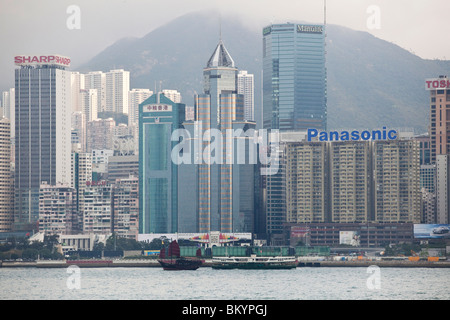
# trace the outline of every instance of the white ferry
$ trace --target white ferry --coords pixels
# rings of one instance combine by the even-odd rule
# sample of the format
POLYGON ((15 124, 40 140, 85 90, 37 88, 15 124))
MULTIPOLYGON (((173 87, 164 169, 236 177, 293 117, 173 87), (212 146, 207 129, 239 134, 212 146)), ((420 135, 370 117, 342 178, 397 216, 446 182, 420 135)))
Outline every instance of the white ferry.
POLYGON ((212 259, 212 263, 211 267, 215 269, 281 269, 289 269, 296 268, 298 264, 297 258, 293 256, 260 257, 262 256, 251 255, 250 257, 216 257, 212 259))

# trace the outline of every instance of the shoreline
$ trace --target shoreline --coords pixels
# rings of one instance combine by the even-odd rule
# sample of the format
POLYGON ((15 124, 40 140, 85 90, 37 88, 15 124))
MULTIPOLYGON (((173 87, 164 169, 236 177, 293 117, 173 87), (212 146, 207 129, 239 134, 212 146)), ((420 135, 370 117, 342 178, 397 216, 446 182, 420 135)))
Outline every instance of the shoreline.
MULTIPOLYGON (((23 262, 12 262, 6 261, 0 262, 0 268, 66 268, 70 266, 77 266, 81 268, 95 268, 142 267, 162 268, 158 261, 154 260, 135 260, 131 261, 121 260, 89 260, 67 261, 41 261, 23 262)), ((314 268, 327 267, 338 267, 342 268, 355 267, 367 267, 372 266, 398 268, 450 268, 450 261, 439 261, 435 262, 423 261, 356 261, 326 261, 312 260, 310 261, 299 261, 297 268, 316 267, 314 268)), ((201 267, 211 267, 211 260, 206 259, 201 267)))

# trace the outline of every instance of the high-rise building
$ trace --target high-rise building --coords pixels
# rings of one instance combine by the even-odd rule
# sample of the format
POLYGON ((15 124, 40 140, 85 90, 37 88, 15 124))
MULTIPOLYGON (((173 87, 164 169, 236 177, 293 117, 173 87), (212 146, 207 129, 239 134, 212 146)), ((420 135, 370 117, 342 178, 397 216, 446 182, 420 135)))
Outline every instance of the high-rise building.
POLYGON ((72 172, 71 187, 75 190, 76 196, 76 204, 75 209, 79 216, 77 230, 82 230, 82 215, 84 211, 84 192, 88 184, 93 180, 92 176, 93 172, 92 156, 91 153, 82 153, 72 152, 72 172))
POLYGON ((84 89, 97 89, 97 100, 98 98, 97 106, 98 112, 102 112, 107 111, 106 108, 106 74, 100 71, 90 72, 84 75, 84 89))
POLYGON ((85 114, 81 111, 77 111, 72 113, 71 118, 72 141, 72 151, 81 152, 85 152, 87 146, 86 143, 87 125, 86 118, 85 114))
POLYGON ((13 188, 14 184, 11 178, 11 151, 10 124, 10 120, 4 117, 5 118, 0 119, 0 232, 7 232, 12 231, 14 203, 14 190, 13 188))
POLYGON ((168 98, 172 101, 176 103, 181 103, 181 93, 176 90, 167 89, 163 89, 161 92, 168 98))
POLYGON ((171 140, 172 132, 181 127, 185 115, 184 104, 175 103, 159 92, 148 98, 139 105, 139 212, 139 233, 172 233, 178 231, 178 166, 172 161, 171 152, 177 142, 171 140))
POLYGON ((370 221, 370 215, 372 202, 371 199, 372 186, 370 176, 372 165, 371 148, 371 144, 364 141, 353 141, 351 142, 333 142, 329 144, 330 192, 330 204, 331 222, 340 223, 357 222, 361 223, 370 221))
POLYGON ((403 139, 390 141, 373 141, 373 153, 372 157, 373 165, 374 193, 374 222, 399 222, 420 223, 421 209, 419 143, 414 140, 404 140, 403 139))
POLYGON ((431 151, 431 161, 432 163, 436 162, 436 156, 450 154, 450 80, 445 76, 440 76, 439 78, 426 80, 426 88, 430 93, 430 129, 431 151))
POLYGON ((139 114, 139 104, 141 103, 148 98, 153 94, 153 91, 152 91, 148 89, 132 89, 129 93, 128 104, 129 102, 128 113, 128 125, 129 127, 134 126, 138 126, 139 114))
POLYGON ((228 130, 240 129, 244 131, 255 127, 255 123, 244 121, 244 96, 237 93, 237 80, 238 70, 221 39, 203 70, 204 88, 204 93, 195 96, 196 120, 202 126, 199 133, 203 138, 200 150, 204 150, 202 163, 198 165, 198 210, 199 232, 219 231, 224 232, 253 232, 254 173, 252 165, 236 164, 232 151, 234 147, 237 137, 230 139, 222 139, 222 145, 214 153, 212 149, 213 142, 223 137, 212 137, 216 131, 224 136, 228 130))
POLYGON ((238 74, 237 83, 238 90, 238 94, 242 94, 244 97, 244 120, 252 121, 256 120, 254 118, 254 75, 249 73, 244 70, 240 70, 238 74))
POLYGON ((138 239, 139 223, 139 179, 136 177, 130 177, 122 179, 117 179, 115 182, 113 192, 113 232, 119 237, 127 238, 136 240, 138 239))
POLYGON ((71 145, 71 73, 65 69, 70 65, 70 58, 55 55, 47 56, 15 56, 15 64, 20 67, 15 70, 15 164, 15 227, 19 230, 24 230, 36 229, 39 213, 39 191, 41 183, 45 181, 50 185, 70 183, 71 145))
POLYGON ((113 184, 116 180, 129 178, 131 176, 139 176, 139 157, 136 155, 121 155, 119 156, 110 156, 108 159, 108 181, 113 184))
POLYGON ((286 167, 285 171, 286 181, 286 216, 287 222, 292 223, 326 222, 328 213, 328 202, 329 196, 328 192, 327 169, 328 164, 326 144, 319 142, 304 142, 300 143, 287 143, 285 150, 286 167))
POLYGON ((97 149, 104 149, 113 150, 113 141, 114 131, 116 124, 115 120, 113 118, 103 119, 97 119, 94 120, 87 123, 87 152, 97 149))
POLYGON ((82 214, 83 218, 83 233, 109 234, 112 233, 113 221, 113 185, 106 183, 106 181, 95 181, 88 184, 84 191, 84 209, 82 214))
POLYGON ((4 117, 10 120, 10 124, 11 130, 10 129, 11 138, 14 139, 15 135, 15 88, 12 88, 7 91, 2 92, 2 99, 3 117, 4 117))
MULTIPOLYGON (((412 139, 402 139, 387 141, 335 141, 325 142, 313 141, 309 142, 300 140, 296 141, 283 140, 283 135, 281 135, 280 147, 282 160, 281 177, 269 176, 266 184, 267 194, 267 212, 275 212, 276 206, 286 209, 286 222, 295 224, 316 223, 420 223, 422 210, 420 181, 419 142, 412 139), (283 178, 285 182, 285 190, 276 185, 283 185, 283 178), (279 201, 268 201, 272 198, 279 201), (281 195, 285 191, 285 198, 281 195)), ((276 232, 274 228, 267 233, 276 232)), ((431 202, 433 198, 427 195, 431 202)))
POLYGON ((78 215, 76 209, 76 194, 75 190, 67 185, 58 184, 56 185, 50 185, 44 182, 40 187, 39 204, 39 232, 46 234, 72 234, 77 232, 78 220, 78 215))
POLYGON ((84 89, 85 89, 85 75, 78 72, 71 72, 71 81, 72 103, 72 112, 83 111, 80 99, 80 91, 84 89))
POLYGON ((92 121, 97 119, 98 117, 98 103, 97 90, 95 89, 81 89, 79 92, 79 99, 80 107, 81 111, 85 114, 85 118, 86 122, 92 121))
POLYGON ((441 224, 450 224, 450 155, 437 155, 436 158, 436 219, 436 223, 441 224))
POLYGON ((308 128, 315 128, 325 130, 327 125, 327 100, 325 54, 325 31, 323 25, 287 24, 274 24, 263 28, 263 112, 262 127, 268 129, 277 129, 284 131, 306 130, 308 128))
POLYGON ((117 69, 106 72, 105 81, 105 98, 106 106, 105 110, 110 112, 128 114, 128 96, 130 89, 130 72, 122 69, 117 69))

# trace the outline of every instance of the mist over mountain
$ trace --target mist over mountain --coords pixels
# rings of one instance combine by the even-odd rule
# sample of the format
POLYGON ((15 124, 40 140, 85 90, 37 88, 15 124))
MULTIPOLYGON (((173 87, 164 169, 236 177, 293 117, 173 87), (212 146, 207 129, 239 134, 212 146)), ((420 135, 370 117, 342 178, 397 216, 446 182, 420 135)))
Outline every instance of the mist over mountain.
MULTIPOLYGON (((428 102, 429 96, 424 85, 424 79, 450 74, 450 61, 432 60, 425 60, 394 44, 377 38, 366 32, 356 31, 336 25, 327 25, 327 65, 328 129, 377 128, 382 126, 414 128, 418 132, 426 132, 428 125, 429 111, 428 102)), ((124 69, 130 71, 131 88, 168 89, 175 89, 181 92, 183 103, 193 106, 194 93, 203 93, 202 72, 221 37, 239 70, 246 70, 255 75, 255 114, 260 114, 261 106, 262 36, 262 28, 251 28, 238 17, 222 18, 220 23, 217 15, 202 12, 188 14, 154 30, 141 38, 126 38, 116 42, 85 64, 75 70, 80 72, 99 71, 108 71, 112 69, 124 69)))

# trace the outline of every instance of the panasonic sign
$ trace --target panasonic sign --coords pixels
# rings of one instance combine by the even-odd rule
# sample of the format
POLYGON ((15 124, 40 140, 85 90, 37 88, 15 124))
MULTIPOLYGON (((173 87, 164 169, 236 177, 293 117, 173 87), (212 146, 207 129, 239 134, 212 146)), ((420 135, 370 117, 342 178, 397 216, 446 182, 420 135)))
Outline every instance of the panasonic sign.
POLYGON ((372 140, 396 140, 398 136, 398 132, 395 130, 388 130, 384 126, 382 130, 374 130, 370 131, 366 130, 361 132, 356 130, 352 131, 334 131, 326 132, 324 131, 320 132, 316 129, 307 129, 307 141, 309 142, 316 138, 320 141, 354 141, 365 140, 363 141, 372 140))

